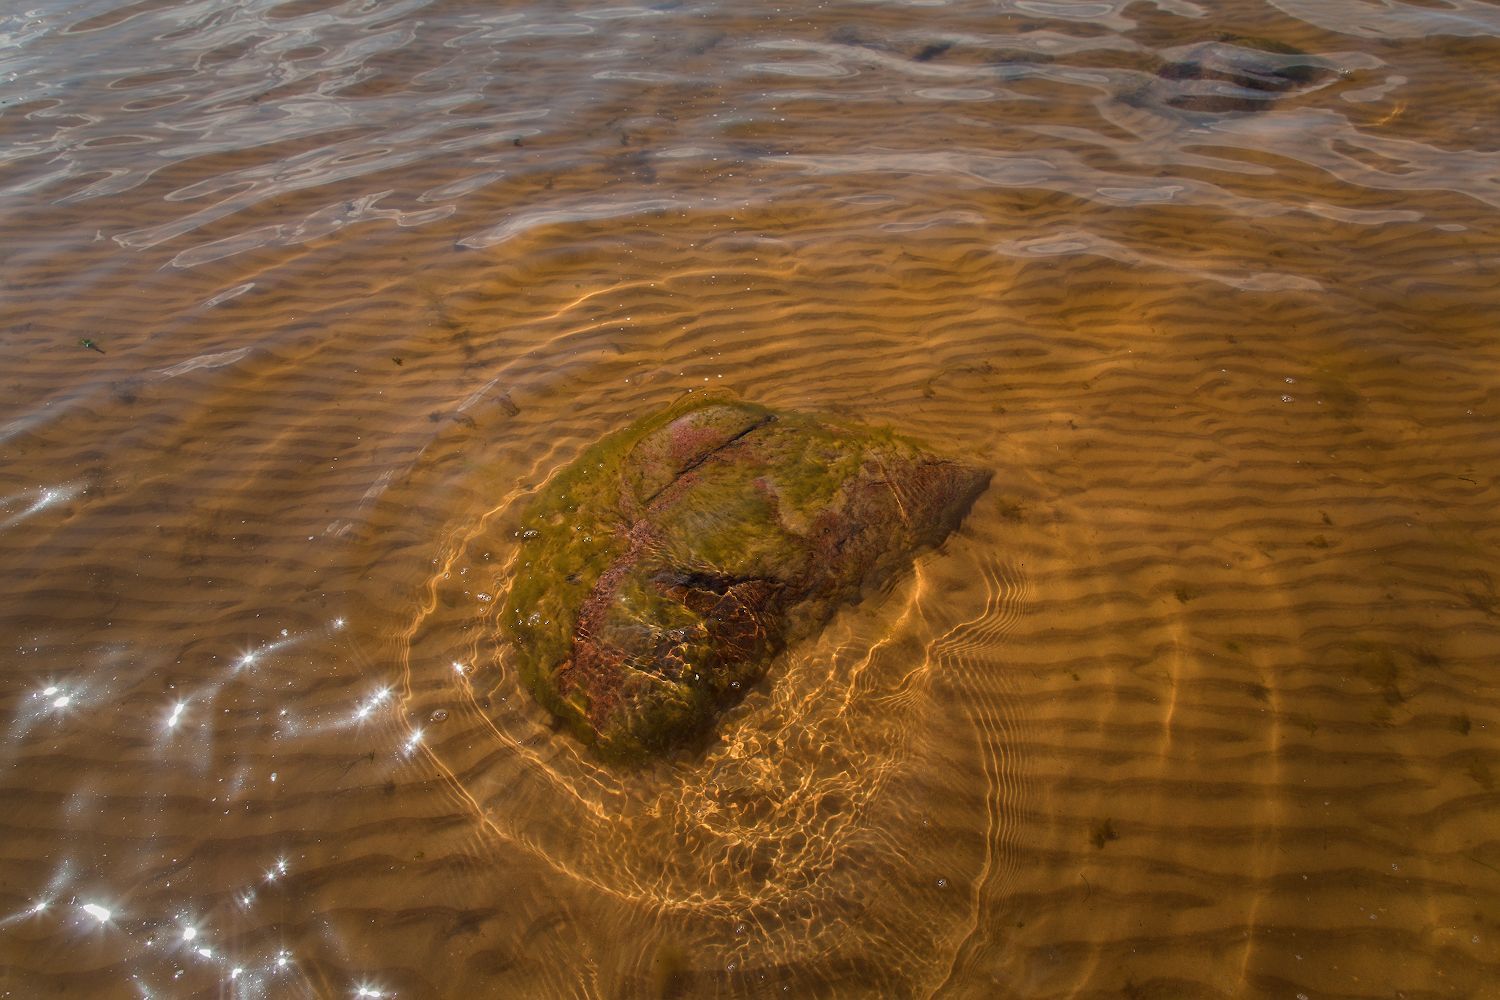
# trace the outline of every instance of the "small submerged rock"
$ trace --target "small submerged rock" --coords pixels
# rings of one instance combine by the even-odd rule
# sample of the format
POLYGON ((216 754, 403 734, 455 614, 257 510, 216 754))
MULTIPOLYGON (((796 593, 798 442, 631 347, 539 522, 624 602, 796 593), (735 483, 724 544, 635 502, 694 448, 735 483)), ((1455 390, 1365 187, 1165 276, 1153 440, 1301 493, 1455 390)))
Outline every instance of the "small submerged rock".
POLYGON ((721 711, 739 701, 787 644, 821 629, 838 607, 909 564, 915 551, 942 543, 990 482, 991 471, 946 458, 894 433, 832 424, 796 413, 709 397, 693 399, 644 420, 588 449, 544 488, 525 516, 517 569, 502 622, 518 652, 521 676, 539 702, 606 760, 637 761, 703 736, 721 711))
POLYGON ((1274 40, 1225 35, 1218 41, 1179 46, 1160 52, 1166 61, 1155 71, 1156 81, 1133 95, 1122 95, 1132 102, 1158 103, 1182 110, 1211 113, 1268 111, 1276 100, 1304 93, 1337 80, 1337 72, 1328 60, 1274 40))

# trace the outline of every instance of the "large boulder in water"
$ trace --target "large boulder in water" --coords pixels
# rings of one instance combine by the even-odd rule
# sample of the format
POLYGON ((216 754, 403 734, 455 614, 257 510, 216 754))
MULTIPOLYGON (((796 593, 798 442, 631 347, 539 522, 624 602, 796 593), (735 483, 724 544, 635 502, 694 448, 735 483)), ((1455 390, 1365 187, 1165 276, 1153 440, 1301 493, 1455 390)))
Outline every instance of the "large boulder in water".
POLYGON ((720 711, 738 702, 787 644, 821 629, 839 605, 911 563, 914 551, 938 544, 957 527, 991 479, 991 471, 931 453, 915 442, 890 432, 845 426, 747 403, 700 396, 635 424, 587 450, 545 486, 525 516, 517 568, 501 623, 518 651, 521 676, 538 700, 606 760, 636 761, 706 735, 720 711))

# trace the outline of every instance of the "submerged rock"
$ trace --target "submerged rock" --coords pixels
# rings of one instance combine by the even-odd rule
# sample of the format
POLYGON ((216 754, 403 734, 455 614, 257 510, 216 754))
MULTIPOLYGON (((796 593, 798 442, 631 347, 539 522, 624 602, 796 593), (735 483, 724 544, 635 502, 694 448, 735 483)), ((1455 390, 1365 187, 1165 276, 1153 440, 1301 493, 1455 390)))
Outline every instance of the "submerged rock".
POLYGON ((718 712, 738 702, 786 645, 821 628, 839 606, 908 564, 917 549, 938 544, 959 525, 993 473, 930 453, 913 441, 888 432, 828 424, 800 414, 708 397, 697 398, 639 422, 589 449, 549 483, 526 513, 517 570, 502 622, 518 652, 522 678, 539 702, 605 759, 635 761, 706 734, 718 712))
POLYGON ((1158 80, 1125 97, 1131 103, 1156 103, 1187 111, 1215 113, 1266 111, 1280 98, 1297 96, 1325 85, 1339 78, 1336 69, 1328 60, 1274 40, 1225 35, 1218 41, 1186 45, 1162 50, 1165 63, 1154 73, 1158 80))

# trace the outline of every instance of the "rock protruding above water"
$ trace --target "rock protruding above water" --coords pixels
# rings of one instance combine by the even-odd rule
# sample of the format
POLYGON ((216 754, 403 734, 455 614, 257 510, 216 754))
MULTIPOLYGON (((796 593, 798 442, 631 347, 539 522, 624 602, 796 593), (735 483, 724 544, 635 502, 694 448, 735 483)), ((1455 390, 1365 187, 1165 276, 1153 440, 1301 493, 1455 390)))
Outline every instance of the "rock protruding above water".
POLYGON ((751 404, 703 398, 641 421, 589 449, 548 484, 526 515, 517 573, 502 620, 519 653, 521 676, 540 702, 606 759, 638 760, 706 733, 718 712, 738 702, 788 643, 820 629, 839 605, 909 563, 915 550, 938 544, 958 526, 991 477, 991 471, 939 456, 889 432, 844 427, 751 404))

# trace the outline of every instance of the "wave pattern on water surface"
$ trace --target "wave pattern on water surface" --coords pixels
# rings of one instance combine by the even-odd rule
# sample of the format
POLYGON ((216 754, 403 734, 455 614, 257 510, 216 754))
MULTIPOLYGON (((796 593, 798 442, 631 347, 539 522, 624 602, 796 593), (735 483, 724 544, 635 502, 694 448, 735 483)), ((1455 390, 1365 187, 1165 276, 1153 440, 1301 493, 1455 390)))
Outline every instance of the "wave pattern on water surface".
POLYGON ((493 4, 456 0, 38 0, 0 15, 0 352, 0 634, 4 634, 0 992, 17 996, 710 998, 1489 997, 1500 978, 1499 693, 1492 668, 1500 635, 1497 277, 1500 273, 1500 8, 1480 0, 948 0, 493 4), (961 531, 781 658, 707 743, 631 771, 601 765, 530 699, 498 627, 531 496, 595 440, 704 390, 903 433, 996 471, 961 531))

